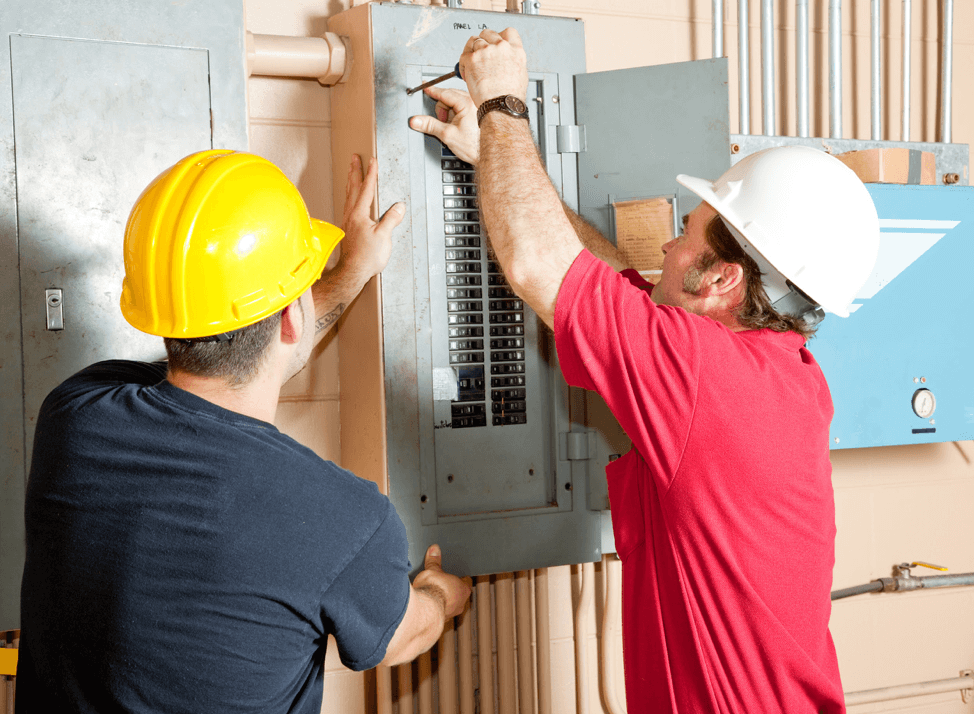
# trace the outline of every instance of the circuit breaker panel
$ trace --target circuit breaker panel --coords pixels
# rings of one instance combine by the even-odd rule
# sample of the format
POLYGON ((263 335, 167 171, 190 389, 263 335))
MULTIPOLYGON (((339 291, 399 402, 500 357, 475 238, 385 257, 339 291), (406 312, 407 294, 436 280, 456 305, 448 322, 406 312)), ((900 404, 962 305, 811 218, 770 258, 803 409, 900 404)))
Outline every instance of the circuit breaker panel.
MULTIPOLYGON (((350 38, 354 62, 348 80, 332 90, 336 207, 344 201, 344 175, 352 152, 379 160, 379 208, 406 200, 408 214, 396 235, 391 263, 350 308, 339 331, 343 466, 385 488, 408 529, 412 566, 420 567, 426 546, 435 542, 443 548, 445 567, 458 574, 482 574, 596 560, 600 554, 599 514, 587 508, 584 451, 589 436, 570 420, 569 391, 560 377, 551 332, 508 286, 481 223, 474 168, 433 139, 408 128, 409 116, 433 113, 433 102, 421 92, 407 96, 406 90, 452 70, 467 40, 484 29, 517 28, 528 55, 530 124, 554 184, 576 203, 575 154, 563 135, 574 127, 574 75, 584 72, 583 23, 572 19, 371 2, 331 18, 328 30, 350 38)), ((463 88, 456 78, 440 86, 463 88)))

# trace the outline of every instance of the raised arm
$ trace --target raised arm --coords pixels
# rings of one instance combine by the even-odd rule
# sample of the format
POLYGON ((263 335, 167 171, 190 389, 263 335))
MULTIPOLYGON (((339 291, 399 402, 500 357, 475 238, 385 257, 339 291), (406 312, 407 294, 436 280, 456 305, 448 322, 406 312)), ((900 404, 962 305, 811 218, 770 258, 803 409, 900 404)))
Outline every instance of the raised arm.
POLYGON ((372 220, 370 213, 376 190, 378 169, 375 160, 371 160, 364 178, 360 156, 354 155, 350 167, 346 190, 346 200, 342 227, 347 234, 341 243, 341 255, 334 268, 324 273, 312 287, 315 310, 315 345, 319 342, 335 324, 343 312, 371 278, 382 270, 388 262, 392 247, 391 232, 402 220, 405 214, 405 205, 400 202, 393 205, 377 222, 372 220))

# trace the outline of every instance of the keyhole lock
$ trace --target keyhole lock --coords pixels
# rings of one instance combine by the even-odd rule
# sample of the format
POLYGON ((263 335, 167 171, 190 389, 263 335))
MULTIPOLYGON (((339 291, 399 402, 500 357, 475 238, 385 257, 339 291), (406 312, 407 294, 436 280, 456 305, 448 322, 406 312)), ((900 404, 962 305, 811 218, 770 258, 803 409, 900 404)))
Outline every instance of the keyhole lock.
POLYGON ((46 308, 47 330, 54 331, 63 330, 64 326, 63 321, 63 297, 62 290, 57 288, 54 288, 45 290, 46 308))

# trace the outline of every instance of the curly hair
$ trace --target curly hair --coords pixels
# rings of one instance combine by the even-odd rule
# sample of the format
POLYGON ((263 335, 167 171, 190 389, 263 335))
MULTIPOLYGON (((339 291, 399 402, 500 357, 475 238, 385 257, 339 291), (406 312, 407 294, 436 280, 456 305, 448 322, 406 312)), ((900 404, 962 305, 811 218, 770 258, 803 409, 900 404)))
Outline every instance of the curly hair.
POLYGON ((762 274, 756 262, 746 254, 719 215, 715 215, 705 227, 705 236, 709 249, 699 257, 694 267, 685 275, 685 282, 692 281, 711 268, 719 261, 740 265, 744 271, 745 294, 741 303, 733 312, 738 322, 747 329, 770 329, 776 332, 795 332, 807 340, 814 336, 816 326, 811 325, 801 318, 778 313, 773 307, 762 284, 762 274))

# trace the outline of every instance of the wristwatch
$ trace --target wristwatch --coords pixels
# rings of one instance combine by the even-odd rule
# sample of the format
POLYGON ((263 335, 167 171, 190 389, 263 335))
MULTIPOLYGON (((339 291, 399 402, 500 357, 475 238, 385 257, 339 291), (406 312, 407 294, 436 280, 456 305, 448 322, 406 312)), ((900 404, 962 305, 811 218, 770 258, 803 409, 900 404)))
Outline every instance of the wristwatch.
POLYGON ((513 117, 528 119, 529 115, 527 107, 524 101, 513 95, 504 95, 487 100, 480 105, 477 116, 478 120, 478 126, 481 124, 484 116, 491 111, 495 110, 499 110, 513 117))

